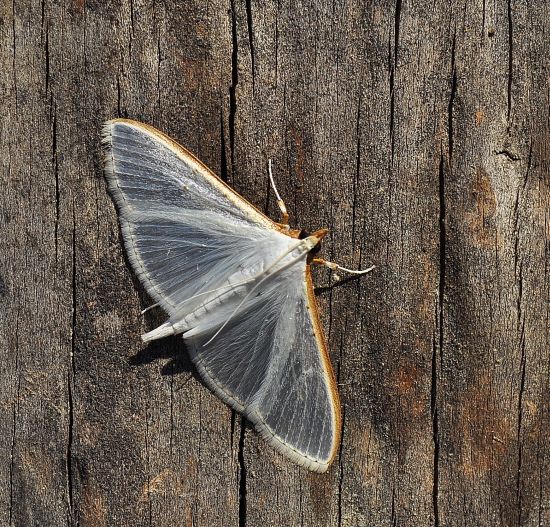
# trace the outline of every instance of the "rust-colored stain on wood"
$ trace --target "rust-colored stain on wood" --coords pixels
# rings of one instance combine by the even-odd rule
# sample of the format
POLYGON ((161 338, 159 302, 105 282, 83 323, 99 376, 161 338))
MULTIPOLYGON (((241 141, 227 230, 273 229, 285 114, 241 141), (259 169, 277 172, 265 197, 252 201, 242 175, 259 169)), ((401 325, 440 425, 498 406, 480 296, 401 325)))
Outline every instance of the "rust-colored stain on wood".
POLYGON ((497 204, 495 193, 493 189, 490 175, 481 167, 477 167, 471 190, 471 195, 473 199, 473 210, 467 212, 466 217, 468 221, 469 228, 473 236, 473 240, 482 248, 494 247, 498 238, 498 234, 495 227, 495 217, 497 204))
POLYGON ((485 118, 485 113, 483 110, 479 110, 475 112, 475 119, 476 125, 479 125, 484 122, 485 118))
POLYGON ((405 418, 406 427, 416 428, 418 425, 417 419, 425 414, 429 409, 429 399, 424 390, 423 378, 425 374, 412 360, 405 358, 400 358, 396 369, 394 370, 390 381, 394 391, 393 396, 405 418))
POLYGON ((83 486, 82 497, 82 505, 80 519, 80 524, 84 527, 103 527, 107 526, 107 507, 105 502, 105 498, 101 490, 95 485, 88 482, 83 486))
POLYGON ((469 478, 474 479, 483 476, 491 470, 496 470, 506 460, 506 456, 515 455, 517 431, 513 418, 507 419, 505 415, 491 405, 498 405, 500 401, 495 401, 492 396, 494 381, 490 374, 486 372, 481 374, 463 395, 459 403, 457 430, 462 439, 461 446, 460 460, 463 472, 469 478))

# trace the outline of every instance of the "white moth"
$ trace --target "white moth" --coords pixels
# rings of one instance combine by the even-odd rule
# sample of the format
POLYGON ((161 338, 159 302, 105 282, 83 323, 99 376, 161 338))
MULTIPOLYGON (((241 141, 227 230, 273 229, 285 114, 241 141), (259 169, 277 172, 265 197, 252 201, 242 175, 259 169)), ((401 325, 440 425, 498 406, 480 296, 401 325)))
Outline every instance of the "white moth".
POLYGON ((300 231, 291 230, 287 223, 288 217, 280 196, 276 194, 283 213, 283 224, 272 221, 235 192, 185 149, 152 127, 131 120, 117 119, 104 124, 102 142, 105 148, 105 171, 109 189, 118 208, 121 228, 129 260, 136 274, 150 295, 170 316, 165 323, 141 337, 145 342, 181 332, 191 357, 198 371, 210 389, 235 410, 245 415, 272 446, 298 464, 317 472, 325 472, 338 450, 341 424, 339 398, 314 298, 310 267, 312 262, 346 270, 334 264, 313 258, 311 252, 326 233, 326 228, 300 240, 300 231))

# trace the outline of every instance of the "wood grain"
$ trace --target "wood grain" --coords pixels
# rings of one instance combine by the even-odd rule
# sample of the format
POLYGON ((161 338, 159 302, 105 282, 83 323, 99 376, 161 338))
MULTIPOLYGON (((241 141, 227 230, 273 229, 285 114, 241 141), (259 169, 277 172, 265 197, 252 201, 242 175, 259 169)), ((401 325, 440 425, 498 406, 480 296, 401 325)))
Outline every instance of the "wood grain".
POLYGON ((549 249, 550 245, 549 106, 550 9, 546 1, 349 1, 303 0, 294 2, 226 1, 78 0, 73 2, 18 0, 0 3, 0 132, 0 526, 188 525, 193 526, 541 526, 550 525, 550 458, 549 249), (143 348, 139 335, 163 319, 160 313, 139 314, 151 302, 132 274, 122 248, 115 209, 105 190, 99 143, 100 123, 119 115, 151 123, 187 147, 245 197, 276 219, 278 212, 267 178, 267 158, 273 158, 275 177, 296 227, 332 229, 323 242, 324 257, 350 267, 378 266, 372 275, 336 283, 326 271, 317 271, 318 299, 343 402, 343 441, 338 459, 324 476, 295 467, 271 449, 200 382, 178 337, 143 348))

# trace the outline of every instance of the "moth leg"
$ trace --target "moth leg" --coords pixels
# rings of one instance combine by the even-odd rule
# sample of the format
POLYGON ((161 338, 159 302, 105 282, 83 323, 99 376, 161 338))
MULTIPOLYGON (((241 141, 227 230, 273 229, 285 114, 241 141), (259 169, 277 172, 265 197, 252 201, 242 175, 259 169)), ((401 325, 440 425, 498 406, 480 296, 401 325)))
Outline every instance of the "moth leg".
POLYGON ((268 169, 270 182, 275 194, 276 198, 277 204, 281 212, 282 218, 280 223, 284 225, 289 225, 289 215, 287 211, 286 206, 279 193, 275 185, 272 173, 272 161, 270 158, 268 161, 268 169))
MULTIPOLYGON (((352 270, 339 265, 321 258, 314 258, 312 263, 325 266, 326 267, 333 271, 340 271, 345 272, 350 274, 361 275, 366 274, 373 270, 377 266, 373 265, 366 269, 362 270, 352 270)), ((337 280, 341 279, 336 273, 333 277, 337 280)))

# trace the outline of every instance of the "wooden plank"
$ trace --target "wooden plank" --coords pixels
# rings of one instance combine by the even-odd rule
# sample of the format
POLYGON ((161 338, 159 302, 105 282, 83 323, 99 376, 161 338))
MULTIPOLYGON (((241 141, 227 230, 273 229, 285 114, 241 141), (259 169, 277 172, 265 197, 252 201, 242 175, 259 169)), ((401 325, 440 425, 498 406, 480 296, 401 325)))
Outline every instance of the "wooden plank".
MULTIPOLYGON (((76 396, 73 457, 74 519, 81 525, 170 525, 183 521, 190 525, 224 525, 238 521, 238 468, 230 412, 194 378, 180 338, 144 349, 139 334, 158 324, 162 314, 141 317, 139 311, 151 303, 127 267, 121 244, 115 210, 105 190, 99 145, 99 130, 104 119, 125 115, 157 125, 195 149, 207 162, 220 156, 220 121, 224 73, 229 70, 220 60, 225 40, 219 37, 211 46, 205 36, 225 33, 226 16, 211 17, 211 13, 223 13, 227 6, 195 4, 186 13, 174 5, 146 2, 105 4, 99 3, 68 13, 60 5, 51 20, 63 20, 70 16, 69 30, 60 24, 57 43, 59 50, 77 49, 81 52, 62 57, 59 65, 82 76, 95 88, 83 99, 77 96, 63 100, 57 111, 64 119, 59 145, 67 148, 62 175, 71 182, 75 194, 76 300, 75 392, 76 396), (69 143, 78 134, 88 138, 81 151, 69 152, 69 143), (212 496, 205 490, 210 488, 217 489, 212 496), (186 118, 173 119, 179 113, 186 118), (213 141, 203 141, 209 134, 213 141)), ((64 75, 61 90, 67 93, 77 81, 64 75)))
MULTIPOLYGON (((376 263, 379 267, 372 276, 334 289, 319 297, 341 388, 344 416, 344 439, 339 463, 326 475, 305 478, 275 454, 266 454, 255 434, 246 434, 247 518, 254 525, 335 525, 428 524, 432 519, 433 456, 432 421, 430 413, 432 346, 435 327, 439 257, 438 192, 441 117, 446 115, 444 68, 445 28, 421 41, 428 28, 418 24, 428 6, 396 13, 379 5, 333 5, 321 2, 302 2, 299 9, 287 2, 271 8, 253 1, 249 10, 237 9, 236 33, 239 52, 239 81, 237 86, 236 157, 244 166, 236 166, 236 177, 243 178, 252 173, 259 181, 256 202, 262 203, 266 157, 273 157, 281 188, 297 225, 311 230, 326 224, 333 233, 324 246, 327 257, 351 268, 376 263), (413 84, 407 80, 418 71, 416 52, 422 59, 437 54, 431 65, 422 70, 413 84)), ((327 285, 330 279, 326 272, 320 272, 318 284, 327 285)))
POLYGON ((70 515, 68 475, 71 412, 70 395, 70 361, 72 330, 71 246, 64 243, 65 217, 60 207, 62 199, 57 181, 54 128, 51 118, 51 93, 47 75, 46 36, 40 23, 40 5, 30 2, 21 2, 16 5, 5 3, 0 6, 1 62, 1 174, 2 191, 0 201, 0 276, 2 287, 0 305, 0 524, 5 525, 65 525, 70 515))
POLYGON ((306 525, 315 526, 442 525, 541 526, 550 522, 548 304, 549 189, 548 166, 548 7, 545 2, 415 2, 238 1, 190 2, 129 0, 19 1, 0 5, 1 183, 0 226, 0 525, 306 525), (325 270, 315 273, 320 301, 345 413, 340 457, 325 475, 309 474, 278 455, 201 383, 178 337, 143 348, 139 335, 164 320, 162 313, 139 314, 151 302, 131 272, 122 249, 115 209, 106 192, 98 138, 102 121, 123 115, 155 125, 189 148, 253 203, 278 217, 266 175, 267 158, 273 158, 276 181, 297 226, 312 230, 325 225, 332 230, 322 245, 325 257, 351 267, 379 266, 370 276, 337 284, 325 270))
POLYGON ((548 120, 534 109, 548 106, 548 61, 539 61, 548 51, 547 6, 536 12, 517 2, 489 4, 465 2, 454 11, 452 20, 453 48, 453 87, 449 100, 449 142, 445 166, 445 252, 440 369, 437 412, 439 452, 438 465, 440 524, 470 525, 474 517, 477 525, 545 525, 547 497, 548 458, 544 446, 549 434, 548 411, 548 173, 544 166, 548 137, 548 120))

